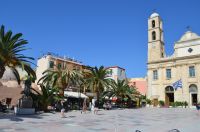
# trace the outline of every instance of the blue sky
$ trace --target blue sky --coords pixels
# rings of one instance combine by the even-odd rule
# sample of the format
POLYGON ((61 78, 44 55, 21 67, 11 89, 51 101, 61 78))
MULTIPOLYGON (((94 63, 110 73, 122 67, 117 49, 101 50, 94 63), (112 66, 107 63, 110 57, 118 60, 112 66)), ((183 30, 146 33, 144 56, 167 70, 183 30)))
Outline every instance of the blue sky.
POLYGON ((126 69, 127 77, 142 77, 146 76, 147 48, 147 20, 154 8, 158 12, 163 20, 164 26, 164 36, 166 53, 169 55, 173 53, 173 48, 174 42, 178 40, 186 30, 186 26, 191 26, 193 32, 200 34, 200 15, 199 0, 128 0, 31 0, 33 1, 21 0, 15 1, 9 0, 1 1, 0 16, 0 23, 5 25, 6 29, 10 29, 15 33, 20 32, 24 34, 23 38, 28 40, 30 50, 24 52, 25 55, 34 57, 36 59, 48 51, 56 53, 62 56, 66 55, 82 61, 85 65, 98 66, 102 65, 107 66, 112 66, 117 65, 126 69))

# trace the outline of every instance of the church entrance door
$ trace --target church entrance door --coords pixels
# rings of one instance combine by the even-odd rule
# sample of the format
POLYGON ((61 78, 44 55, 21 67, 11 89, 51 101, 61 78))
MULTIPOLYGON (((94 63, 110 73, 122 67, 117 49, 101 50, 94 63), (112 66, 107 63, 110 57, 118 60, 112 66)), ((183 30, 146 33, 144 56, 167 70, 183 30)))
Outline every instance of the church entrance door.
POLYGON ((174 90, 172 86, 167 86, 165 89, 165 104, 166 106, 170 106, 172 102, 173 104, 174 101, 174 90))
POLYGON ((190 105, 195 106, 198 102, 198 90, 196 85, 195 84, 191 84, 189 87, 190 99, 190 105))
POLYGON ((197 94, 191 94, 192 98, 192 105, 196 105, 197 103, 197 94))
POLYGON ((166 93, 166 101, 165 102, 167 103, 164 103, 168 106, 172 105, 170 104, 174 102, 174 93, 166 93))

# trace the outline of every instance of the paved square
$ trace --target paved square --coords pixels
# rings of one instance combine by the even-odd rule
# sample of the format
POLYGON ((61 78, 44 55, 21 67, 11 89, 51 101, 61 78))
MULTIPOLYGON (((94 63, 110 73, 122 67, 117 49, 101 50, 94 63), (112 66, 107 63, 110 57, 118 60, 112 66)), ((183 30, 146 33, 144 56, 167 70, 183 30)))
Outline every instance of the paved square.
POLYGON ((166 132, 172 129, 178 129, 182 132, 200 132, 200 117, 197 113, 197 111, 193 109, 171 108, 142 108, 140 109, 125 109, 121 110, 99 111, 98 115, 94 115, 93 113, 89 112, 85 114, 81 114, 80 111, 66 113, 67 118, 60 118, 60 113, 56 113, 54 114, 50 113, 46 113, 29 116, 14 116, 13 114, 9 115, 0 114, 0 132, 50 132, 94 132, 98 131, 109 132, 135 132, 135 130, 139 130, 143 132, 166 132))

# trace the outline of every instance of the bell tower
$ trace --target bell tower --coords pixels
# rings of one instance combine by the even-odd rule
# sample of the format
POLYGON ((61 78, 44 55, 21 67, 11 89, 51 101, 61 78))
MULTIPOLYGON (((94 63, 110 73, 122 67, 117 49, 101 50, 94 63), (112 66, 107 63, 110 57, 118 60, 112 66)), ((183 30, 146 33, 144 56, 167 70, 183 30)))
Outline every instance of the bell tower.
POLYGON ((165 57, 164 43, 163 32, 163 26, 162 21, 158 13, 153 13, 148 19, 148 62, 160 60, 158 59, 165 57))

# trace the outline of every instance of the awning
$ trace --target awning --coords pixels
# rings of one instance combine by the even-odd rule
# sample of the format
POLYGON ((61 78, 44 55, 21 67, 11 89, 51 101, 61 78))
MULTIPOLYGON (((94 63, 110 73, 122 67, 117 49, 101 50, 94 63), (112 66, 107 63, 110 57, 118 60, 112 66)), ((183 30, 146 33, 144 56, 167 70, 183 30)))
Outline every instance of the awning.
POLYGON ((80 98, 87 98, 89 97, 85 95, 85 94, 77 92, 68 91, 64 91, 64 96, 67 97, 80 98))

